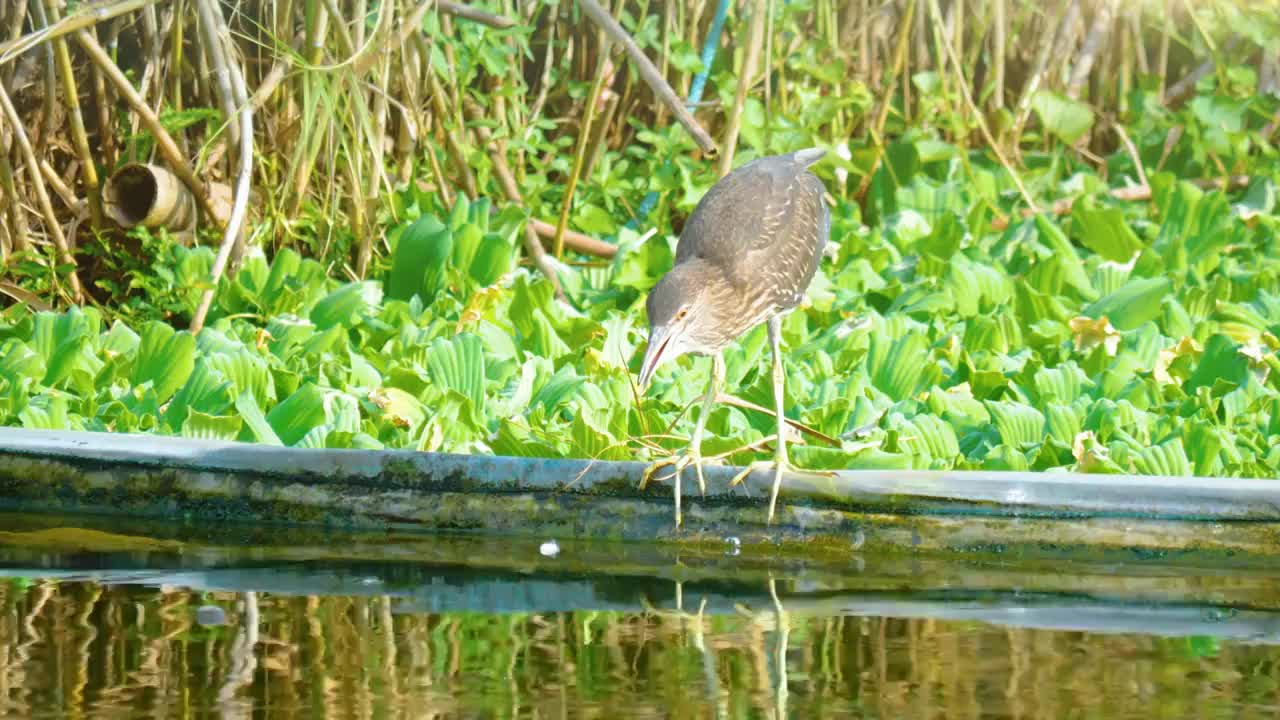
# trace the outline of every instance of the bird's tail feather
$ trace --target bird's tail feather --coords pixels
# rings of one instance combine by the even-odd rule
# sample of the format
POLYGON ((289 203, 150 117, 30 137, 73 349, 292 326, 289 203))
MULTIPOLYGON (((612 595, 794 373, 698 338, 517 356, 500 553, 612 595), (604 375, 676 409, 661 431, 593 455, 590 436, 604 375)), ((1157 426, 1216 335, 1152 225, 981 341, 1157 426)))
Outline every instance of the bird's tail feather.
POLYGON ((794 159, 806 168, 812 165, 824 157, 827 151, 821 148, 816 147, 797 151, 793 155, 794 159))

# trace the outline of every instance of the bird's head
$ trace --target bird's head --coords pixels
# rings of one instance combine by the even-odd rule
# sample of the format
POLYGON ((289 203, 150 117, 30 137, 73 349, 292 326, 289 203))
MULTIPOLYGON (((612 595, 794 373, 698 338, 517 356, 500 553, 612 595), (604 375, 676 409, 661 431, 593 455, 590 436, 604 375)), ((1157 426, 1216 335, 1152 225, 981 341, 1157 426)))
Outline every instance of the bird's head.
POLYGON ((699 350, 700 344, 691 329, 699 328, 701 323, 708 321, 707 278, 700 276, 698 263, 688 263, 675 266, 651 289, 646 302, 649 326, 649 339, 639 376, 639 385, 642 392, 646 389, 654 373, 659 366, 691 351, 699 350))

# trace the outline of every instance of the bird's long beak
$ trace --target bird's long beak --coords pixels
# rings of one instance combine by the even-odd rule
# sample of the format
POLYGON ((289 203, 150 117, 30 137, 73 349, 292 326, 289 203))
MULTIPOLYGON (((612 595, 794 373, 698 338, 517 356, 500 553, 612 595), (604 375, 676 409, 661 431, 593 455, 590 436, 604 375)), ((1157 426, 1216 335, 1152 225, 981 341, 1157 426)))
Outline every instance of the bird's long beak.
POLYGON ((661 326, 651 329, 649 343, 642 364, 639 376, 639 389, 643 393, 646 389, 657 367, 664 361, 669 343, 672 339, 672 334, 668 326, 661 326))

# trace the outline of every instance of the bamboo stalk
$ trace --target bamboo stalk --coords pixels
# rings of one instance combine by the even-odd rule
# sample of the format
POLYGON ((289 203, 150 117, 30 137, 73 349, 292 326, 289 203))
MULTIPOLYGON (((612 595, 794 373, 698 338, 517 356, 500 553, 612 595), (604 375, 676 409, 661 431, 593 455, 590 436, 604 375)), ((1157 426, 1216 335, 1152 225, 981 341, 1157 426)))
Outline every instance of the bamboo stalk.
POLYGON ((11 127, 13 140, 22 154, 30 182, 36 193, 46 226, 46 230, 52 238, 56 249, 58 262, 69 265, 68 277, 72 298, 76 302, 81 302, 85 297, 77 272, 77 263, 70 251, 69 243, 53 210, 50 198, 39 169, 39 163, 22 122, 7 92, 0 85, 0 110, 11 127))
MULTIPOLYGON (((103 223, 103 213, 101 201, 101 189, 94 159, 90 151, 85 125, 66 41, 64 37, 58 37, 53 40, 53 46, 71 125, 73 143, 79 157, 92 228, 101 228, 103 223)), ((49 16, 55 24, 60 19, 56 5, 52 0, 47 0, 49 16)))
MULTIPOLYGON (((571 230, 566 229, 563 236, 565 245, 574 251, 584 254, 607 258, 613 257, 617 251, 617 247, 611 244, 571 230)), ((539 236, 550 239, 554 239, 556 232, 556 226, 541 220, 533 219, 530 223, 539 236)))
MULTIPOLYGON (((44 91, 39 94, 42 110, 38 117, 38 122, 30 122, 28 130, 32 146, 43 146, 45 135, 53 133, 54 111, 57 94, 57 76, 53 49, 47 42, 38 48, 44 59, 43 69, 44 73, 44 91)), ((42 0, 31 0, 29 7, 33 22, 38 24, 40 28, 47 28, 49 23, 42 0)))
MULTIPOLYGON (((74 191, 68 186, 47 161, 41 159, 40 166, 42 175, 48 184, 60 198, 66 207, 78 216, 82 214, 86 207, 86 202, 78 199, 74 191)), ((72 241, 74 247, 74 239, 72 241)))
MULTIPOLYGON (((913 27, 912 19, 916 14, 917 0, 909 0, 899 26, 893 53, 893 68, 885 77, 880 100, 876 110, 870 132, 871 139, 875 147, 875 158, 871 170, 862 177, 854 197, 860 202, 868 191, 875 174, 883 159, 884 150, 883 129, 887 120, 898 77, 902 75, 906 60, 913 27)), ((904 96, 904 105, 908 104, 904 96)))

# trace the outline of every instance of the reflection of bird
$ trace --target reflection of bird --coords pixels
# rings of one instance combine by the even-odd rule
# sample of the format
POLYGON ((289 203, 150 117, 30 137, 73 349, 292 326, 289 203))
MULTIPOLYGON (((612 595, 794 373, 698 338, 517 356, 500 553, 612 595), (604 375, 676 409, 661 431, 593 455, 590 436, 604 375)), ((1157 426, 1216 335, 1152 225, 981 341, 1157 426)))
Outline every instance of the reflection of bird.
MULTIPOLYGON (((676 523, 681 524, 680 470, 693 463, 701 489, 705 492, 699 447, 708 415, 725 375, 722 350, 763 321, 767 323, 772 352, 775 405, 778 429, 774 479, 769 508, 769 522, 773 519, 782 474, 788 462, 784 437, 783 369, 780 348, 781 316, 799 305, 817 269, 829 236, 830 218, 824 199, 824 184, 807 169, 825 155, 825 151, 815 148, 783 155, 760 158, 737 169, 720 180, 702 198, 685 225, 679 241, 674 266, 648 295, 649 343, 638 378, 643 391, 659 365, 686 353, 712 355, 712 371, 688 452, 659 461, 647 470, 644 482, 661 466, 674 464, 676 523)), ((733 480, 739 482, 752 467, 733 480)))

